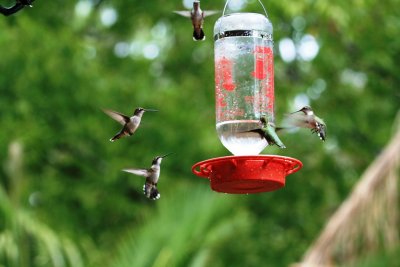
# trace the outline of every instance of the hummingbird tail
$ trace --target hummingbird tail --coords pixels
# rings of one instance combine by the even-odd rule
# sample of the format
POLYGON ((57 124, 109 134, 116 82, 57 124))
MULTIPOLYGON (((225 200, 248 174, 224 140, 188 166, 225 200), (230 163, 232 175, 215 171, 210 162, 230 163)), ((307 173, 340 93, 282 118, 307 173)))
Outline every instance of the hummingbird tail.
POLYGON ((114 141, 119 139, 124 136, 125 136, 125 133, 123 132, 121 132, 117 134, 109 140, 112 142, 114 142, 114 141))
POLYGON ((143 187, 143 191, 147 198, 151 199, 152 200, 156 200, 160 198, 160 194, 158 190, 155 185, 147 183, 145 183, 145 185, 143 187))
POLYGON ((205 40, 205 35, 203 29, 199 28, 201 29, 197 30, 195 29, 193 32, 193 40, 196 41, 201 41, 205 40))
POLYGON ((287 130, 293 129, 296 128, 291 126, 289 127, 277 127, 275 128, 275 132, 277 132, 287 130))
POLYGON ((279 147, 283 149, 287 147, 282 143, 280 143, 276 145, 280 146, 279 147))
POLYGON ((112 142, 114 142, 114 141, 119 139, 121 137, 115 136, 109 140, 112 142))
MULTIPOLYGON (((275 144, 282 149, 286 148, 286 147, 276 134, 273 136, 272 137, 272 144, 275 144)), ((268 139, 267 140, 268 142, 268 139)))
POLYGON ((155 200, 159 199, 160 198, 160 194, 158 190, 155 188, 154 187, 151 191, 150 195, 150 199, 155 200))

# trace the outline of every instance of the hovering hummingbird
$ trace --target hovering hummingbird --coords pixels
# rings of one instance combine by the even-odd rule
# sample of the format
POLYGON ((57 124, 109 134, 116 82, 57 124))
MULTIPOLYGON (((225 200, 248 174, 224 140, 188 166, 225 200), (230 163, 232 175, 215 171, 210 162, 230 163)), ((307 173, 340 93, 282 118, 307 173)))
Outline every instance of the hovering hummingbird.
POLYGON ((17 12, 26 6, 32 7, 32 2, 35 0, 16 0, 16 2, 13 7, 6 8, 0 5, 0 13, 1 13, 6 16, 12 15, 13 14, 17 12))
POLYGON ((114 137, 113 137, 109 140, 112 142, 125 136, 129 136, 134 134, 134 133, 140 125, 141 119, 145 111, 152 111, 154 112, 158 110, 149 109, 145 109, 140 107, 136 108, 132 117, 127 116, 121 113, 107 109, 102 110, 112 118, 117 121, 124 126, 123 127, 114 137))
POLYGON ((170 153, 163 156, 157 156, 153 159, 152 164, 152 166, 148 169, 136 169, 132 168, 126 169, 121 170, 127 172, 137 175, 146 177, 146 181, 143 187, 144 194, 145 194, 147 198, 154 200, 156 200, 160 198, 160 194, 157 188, 157 184, 159 179, 160 173, 160 167, 162 159, 173 153, 170 153))
POLYGON ((322 119, 317 116, 316 116, 314 112, 310 106, 304 106, 304 107, 297 111, 291 113, 289 114, 293 114, 291 117, 291 124, 298 127, 306 128, 310 128, 312 132, 313 133, 317 133, 319 137, 322 141, 326 141, 326 125, 322 119), (293 115, 300 112, 304 113, 301 115, 293 115))
POLYGON ((196 0, 194 1, 193 2, 193 9, 190 11, 175 11, 173 12, 182 16, 191 18, 193 27, 194 28, 193 35, 193 39, 194 41, 205 40, 205 35, 203 30, 203 26, 205 15, 209 16, 218 13, 219 11, 209 10, 205 10, 205 11, 201 10, 200 5, 200 1, 196 0))
POLYGON ((247 131, 248 132, 254 132, 259 134, 261 138, 265 138, 269 145, 273 145, 274 144, 280 147, 281 148, 286 148, 282 141, 281 141, 276 133, 275 129, 275 125, 271 122, 268 122, 264 115, 260 119, 261 124, 261 128, 247 131))

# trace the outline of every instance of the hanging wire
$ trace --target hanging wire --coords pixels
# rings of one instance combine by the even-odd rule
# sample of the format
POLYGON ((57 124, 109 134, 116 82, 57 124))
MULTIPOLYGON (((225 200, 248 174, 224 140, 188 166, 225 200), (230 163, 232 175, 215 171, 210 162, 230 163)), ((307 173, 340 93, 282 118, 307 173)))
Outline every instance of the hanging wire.
MULTIPOLYGON (((218 33, 214 36, 214 40, 216 40, 220 38, 224 35, 221 30, 222 26, 223 18, 225 15, 225 13, 227 6, 231 0, 227 0, 224 6, 224 7, 220 23, 219 22, 218 33)), ((258 1, 262 7, 264 11, 267 18, 268 19, 269 19, 268 14, 265 7, 264 6, 261 1, 262 0, 258 0, 258 1)), ((272 36, 271 39, 272 41, 272 36)))
MULTIPOLYGON (((265 13, 267 18, 269 18, 268 14, 266 10, 266 9, 261 1, 262 0, 258 0, 258 1, 262 7, 265 13)), ((227 7, 227 6, 231 0, 227 0, 224 7, 222 15, 223 16, 225 15, 225 11, 227 7)))

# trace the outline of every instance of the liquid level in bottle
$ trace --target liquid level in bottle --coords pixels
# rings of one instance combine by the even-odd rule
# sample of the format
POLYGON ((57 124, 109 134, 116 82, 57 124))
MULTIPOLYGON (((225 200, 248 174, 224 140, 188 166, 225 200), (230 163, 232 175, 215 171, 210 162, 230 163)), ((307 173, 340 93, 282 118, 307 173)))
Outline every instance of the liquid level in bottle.
POLYGON ((265 139, 260 137, 259 133, 247 132, 247 131, 260 128, 259 120, 233 120, 231 121, 226 121, 219 123, 217 123, 216 128, 219 138, 223 145, 234 155, 258 155, 268 144, 265 139))

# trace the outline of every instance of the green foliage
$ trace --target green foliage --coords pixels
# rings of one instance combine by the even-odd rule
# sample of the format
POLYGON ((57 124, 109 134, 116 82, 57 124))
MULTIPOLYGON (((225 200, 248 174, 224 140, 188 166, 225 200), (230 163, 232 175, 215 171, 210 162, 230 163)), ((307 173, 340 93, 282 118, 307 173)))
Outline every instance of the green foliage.
POLYGON ((204 190, 200 187, 194 187, 189 191, 182 186, 175 191, 184 197, 185 201, 182 201, 178 198, 171 198, 159 201, 156 212, 143 218, 147 223, 140 228, 128 231, 117 250, 116 257, 111 266, 208 266, 224 266, 221 257, 226 251, 225 243, 237 243, 241 240, 245 241, 245 236, 251 223, 249 216, 243 209, 233 209, 237 203, 228 196, 214 194, 204 190))
POLYGON ((4 191, 0 187, 0 215, 7 220, 2 222, 0 236, 0 262, 6 266, 10 267, 19 266, 54 266, 59 267, 70 266, 79 267, 84 266, 82 256, 78 248, 69 239, 57 234, 47 226, 34 218, 31 214, 20 208, 13 207, 6 195, 4 191))
MULTIPOLYGON (((299 260, 328 218, 346 196, 363 171, 381 150, 392 134, 392 124, 400 108, 399 78, 400 20, 398 1, 390 0, 378 4, 369 0, 346 1, 263 1, 274 26, 275 54, 275 89, 277 122, 296 108, 293 100, 300 95, 308 96, 312 107, 328 123, 327 142, 323 143, 306 129, 280 136, 288 148, 284 150, 267 147, 263 153, 284 155, 299 158, 305 165, 300 172, 288 177, 286 187, 276 192, 246 196, 217 194, 209 189, 208 181, 197 178, 191 172, 191 166, 198 161, 228 154, 218 140, 215 129, 213 43, 212 30, 218 15, 205 19, 206 42, 193 42, 190 21, 171 12, 183 8, 182 1, 59 1, 36 0, 33 8, 27 8, 10 17, 0 17, 0 162, 0 266, 103 266, 105 262, 110 266, 284 266, 299 260), (120 171, 126 167, 149 167, 153 156, 176 152, 163 161, 160 183, 161 200, 155 202, 147 200, 141 192, 143 179, 120 171), (130 115, 137 106, 159 109, 157 113, 145 113, 141 127, 134 136, 111 143, 107 140, 119 130, 120 125, 106 116, 100 108, 110 108, 130 115), (311 61, 297 59, 291 62, 284 62, 279 55, 279 40, 288 37, 298 44, 305 34, 312 34, 321 46, 317 57, 311 61), (107 26, 101 22, 101 13, 112 7, 118 16, 114 24, 107 26), (92 7, 87 15, 79 15, 79 5, 92 7), (13 156, 13 144, 21 144, 20 156, 13 156)), ((201 1, 203 9, 222 9, 224 1, 201 1)), ((258 1, 247 1, 244 11, 261 12, 258 1)))

